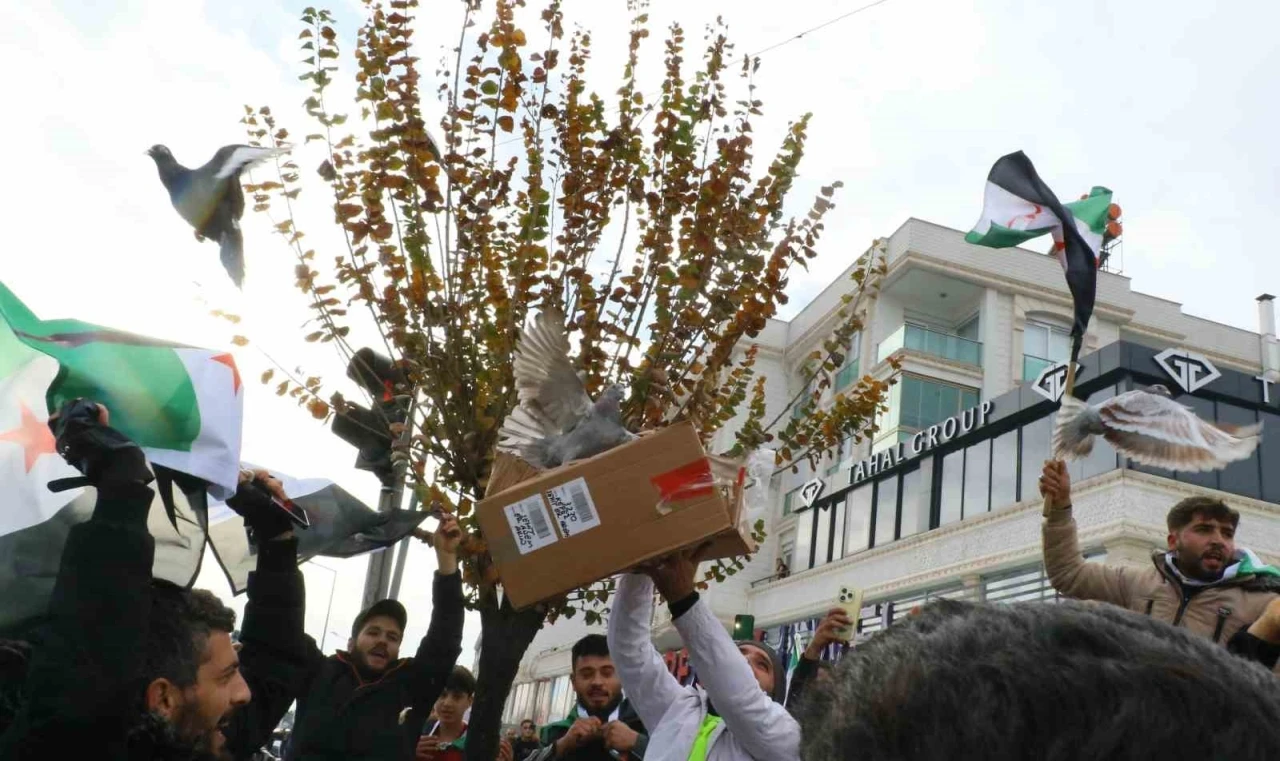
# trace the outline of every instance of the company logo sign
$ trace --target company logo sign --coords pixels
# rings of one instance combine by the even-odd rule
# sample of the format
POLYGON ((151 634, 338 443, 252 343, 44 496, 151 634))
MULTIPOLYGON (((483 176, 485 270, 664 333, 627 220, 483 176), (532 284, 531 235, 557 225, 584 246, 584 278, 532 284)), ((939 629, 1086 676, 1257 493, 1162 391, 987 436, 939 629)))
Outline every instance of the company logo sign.
POLYGON ((815 478, 805 483, 799 491, 800 505, 800 510, 810 508, 822 493, 825 487, 824 481, 820 478, 815 478))
POLYGON ((1154 359, 1185 393, 1193 393, 1221 377, 1221 372, 1203 355, 1181 349, 1169 348, 1157 355, 1154 359))
MULTIPOLYGON (((1059 402, 1065 390, 1068 364, 1063 362, 1045 368, 1037 377, 1032 385, 1032 389, 1037 393, 1052 402, 1059 402)), ((1080 364, 1076 363, 1076 372, 1078 376, 1082 368, 1080 364)))

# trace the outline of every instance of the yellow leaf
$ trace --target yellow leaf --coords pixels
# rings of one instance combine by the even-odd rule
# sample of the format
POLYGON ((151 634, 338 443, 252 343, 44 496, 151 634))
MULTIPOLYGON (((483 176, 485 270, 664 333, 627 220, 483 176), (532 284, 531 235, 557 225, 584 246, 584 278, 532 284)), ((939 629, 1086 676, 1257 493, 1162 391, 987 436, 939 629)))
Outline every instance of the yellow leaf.
POLYGON ((266 384, 273 378, 274 374, 274 369, 269 369, 262 373, 261 379, 261 383, 266 384))
POLYGON ((238 335, 232 337, 232 342, 234 345, 242 347, 248 345, 249 341, 246 337, 238 335))

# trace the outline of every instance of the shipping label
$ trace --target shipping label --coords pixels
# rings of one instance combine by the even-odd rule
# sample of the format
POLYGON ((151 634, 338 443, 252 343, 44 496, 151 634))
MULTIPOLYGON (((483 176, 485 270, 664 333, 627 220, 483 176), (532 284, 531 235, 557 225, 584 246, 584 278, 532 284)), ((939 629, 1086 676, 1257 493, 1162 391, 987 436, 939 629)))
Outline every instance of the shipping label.
POLYGON ((505 507, 504 512, 519 551, 523 555, 554 543, 557 539, 540 495, 536 494, 505 507))
POLYGON ((576 479, 552 488, 544 492, 556 522, 565 538, 569 537, 600 525, 600 519, 584 478, 576 479))

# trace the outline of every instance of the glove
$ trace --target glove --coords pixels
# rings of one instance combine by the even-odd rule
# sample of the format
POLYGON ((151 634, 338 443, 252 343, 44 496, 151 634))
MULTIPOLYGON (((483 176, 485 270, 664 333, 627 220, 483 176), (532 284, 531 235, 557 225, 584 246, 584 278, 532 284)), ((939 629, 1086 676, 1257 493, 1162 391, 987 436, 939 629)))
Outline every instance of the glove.
POLYGON ((58 453, 73 467, 80 471, 90 483, 98 487, 132 484, 147 484, 154 480, 142 449, 121 433, 108 426, 103 408, 89 400, 78 398, 64 404, 49 422, 58 453))
POLYGON ((294 528, 294 523, 285 510, 275 503, 271 492, 259 477, 239 483, 236 494, 227 501, 227 505, 244 518, 245 522, 253 532, 259 541, 268 540, 294 528))

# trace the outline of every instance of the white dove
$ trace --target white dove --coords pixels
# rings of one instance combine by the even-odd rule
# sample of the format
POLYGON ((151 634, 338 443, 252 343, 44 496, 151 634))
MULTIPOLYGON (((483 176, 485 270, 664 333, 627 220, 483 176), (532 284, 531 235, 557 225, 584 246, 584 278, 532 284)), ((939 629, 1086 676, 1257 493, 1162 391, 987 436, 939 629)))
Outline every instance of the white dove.
POLYGON ((514 373, 519 402, 505 420, 499 432, 498 450, 517 455, 531 464, 545 469, 598 454, 635 438, 621 423, 620 405, 625 393, 619 385, 610 386, 594 403, 586 391, 582 376, 574 371, 568 356, 570 347, 564 328, 565 317, 558 309, 544 308, 531 325, 522 331, 514 353, 514 373))
POLYGON ((1238 427, 1212 424, 1197 417, 1191 409, 1173 400, 1166 386, 1155 385, 1146 390, 1130 391, 1108 399, 1093 407, 1068 394, 1063 396, 1056 418, 1053 439, 1054 458, 1073 459, 1088 455, 1092 449, 1094 435, 1100 434, 1122 454, 1135 461, 1149 466, 1182 472, 1214 470, 1250 456, 1260 441, 1261 424, 1238 427))

